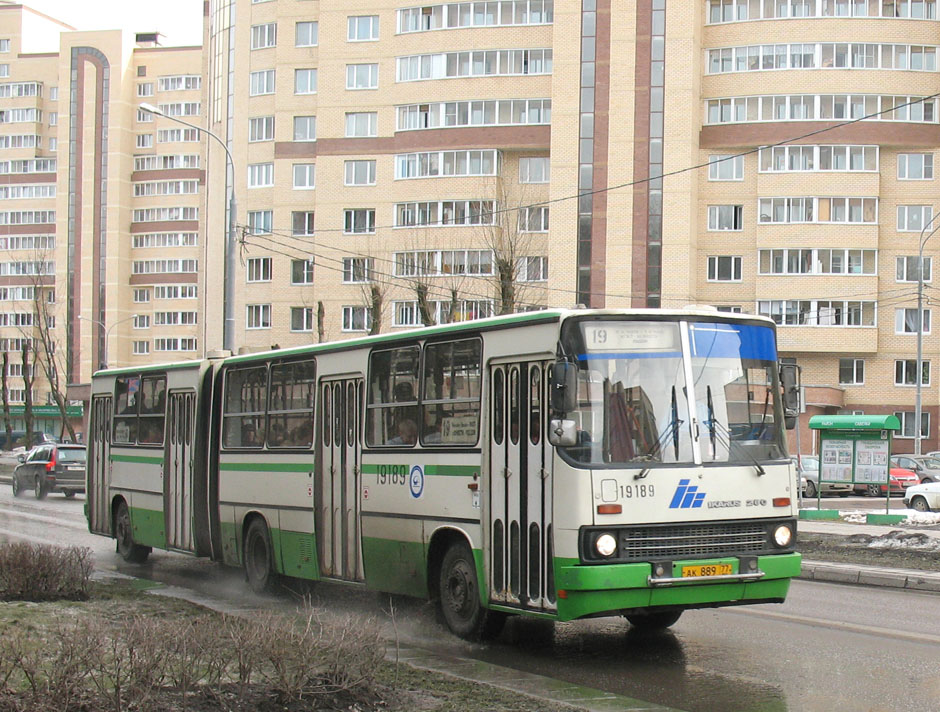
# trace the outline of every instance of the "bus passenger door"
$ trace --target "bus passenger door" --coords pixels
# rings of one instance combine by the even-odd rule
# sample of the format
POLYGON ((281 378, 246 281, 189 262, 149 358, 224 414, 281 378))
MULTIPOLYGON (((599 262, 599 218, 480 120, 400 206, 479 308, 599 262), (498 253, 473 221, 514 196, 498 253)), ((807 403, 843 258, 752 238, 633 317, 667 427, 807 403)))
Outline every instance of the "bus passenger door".
POLYGON ((361 470, 360 414, 363 395, 363 379, 322 381, 319 420, 321 431, 319 441, 320 454, 315 496, 317 542, 322 574, 329 577, 360 581, 364 580, 360 541, 360 503, 359 499, 361 470))
POLYGON ((528 609, 551 610, 555 608, 553 574, 551 448, 547 441, 547 362, 531 361, 491 366, 490 415, 489 520, 489 583, 491 599, 528 609))
POLYGON ((193 480, 194 458, 193 443, 194 437, 196 394, 192 391, 169 393, 165 426, 164 496, 165 527, 168 548, 190 552, 194 551, 193 530, 193 480))
POLYGON ((90 438, 87 465, 88 469, 86 495, 89 518, 89 528, 92 533, 111 535, 110 506, 109 488, 110 484, 110 447, 112 416, 112 395, 94 396, 91 406, 90 438))

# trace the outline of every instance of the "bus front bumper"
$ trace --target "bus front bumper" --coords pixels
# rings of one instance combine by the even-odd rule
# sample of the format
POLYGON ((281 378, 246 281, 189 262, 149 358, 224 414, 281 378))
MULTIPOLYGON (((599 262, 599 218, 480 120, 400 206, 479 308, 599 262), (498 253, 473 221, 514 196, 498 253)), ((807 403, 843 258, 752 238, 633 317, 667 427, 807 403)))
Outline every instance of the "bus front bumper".
POLYGON ((655 577, 651 563, 583 565, 574 560, 556 559, 557 612, 559 621, 586 617, 606 615, 659 607, 680 608, 696 608, 764 602, 782 602, 788 591, 790 579, 800 574, 801 556, 798 552, 756 557, 756 570, 749 570, 735 557, 706 561, 673 561, 673 571, 655 577), (682 566, 732 564, 732 573, 694 578, 681 578, 682 566))

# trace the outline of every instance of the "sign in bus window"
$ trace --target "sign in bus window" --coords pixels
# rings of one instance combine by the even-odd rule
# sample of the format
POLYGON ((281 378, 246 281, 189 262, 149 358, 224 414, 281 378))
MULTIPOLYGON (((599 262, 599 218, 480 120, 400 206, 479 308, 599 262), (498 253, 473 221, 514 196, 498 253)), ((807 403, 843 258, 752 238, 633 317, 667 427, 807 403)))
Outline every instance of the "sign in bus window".
POLYGON ((422 422, 421 443, 428 445, 474 445, 478 441, 482 371, 482 344, 478 338, 450 342, 427 344, 425 349, 421 404, 422 422))

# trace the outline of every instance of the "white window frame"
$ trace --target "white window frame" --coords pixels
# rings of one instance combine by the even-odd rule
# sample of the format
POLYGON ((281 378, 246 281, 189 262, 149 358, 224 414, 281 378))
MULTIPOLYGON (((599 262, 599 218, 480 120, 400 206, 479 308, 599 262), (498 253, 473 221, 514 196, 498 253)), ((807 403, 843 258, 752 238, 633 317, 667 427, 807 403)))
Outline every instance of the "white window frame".
POLYGON ((275 47, 277 43, 277 22, 273 22, 250 26, 250 50, 257 50, 271 48, 275 47))
POLYGON ((737 255, 716 255, 707 257, 707 282, 714 282, 723 283, 742 282, 743 257, 737 255), (721 268, 724 261, 730 261, 731 279, 720 279, 721 268))
POLYGON ((248 140, 250 143, 272 141, 274 140, 275 120, 275 116, 262 116, 258 117, 253 117, 249 118, 249 133, 248 140))
MULTIPOLYGON (((913 439, 917 436, 914 430, 916 424, 914 420, 917 411, 897 411, 893 413, 899 420, 902 428, 892 436, 896 439, 913 439), (911 434, 907 434, 909 430, 911 434)), ((929 438, 930 430, 930 412, 923 411, 921 415, 921 439, 929 438)))
POLYGON ((550 183, 550 173, 551 159, 547 156, 540 156, 536 157, 523 157, 519 159, 519 184, 546 184, 550 183))
POLYGON ((707 230, 710 232, 738 232, 743 230, 743 204, 722 204, 720 205, 709 205, 707 213, 707 230), (722 209, 731 209, 731 221, 732 227, 721 227, 724 222, 722 218, 722 209))
MULTIPOLYGON (((913 329, 907 329, 908 317, 908 311, 911 318, 916 317, 917 307, 911 308, 900 307, 895 309, 895 333, 899 335, 910 335, 917 334, 918 330, 915 324, 913 329)), ((922 321, 923 328, 922 335, 929 335, 931 332, 931 310, 925 307, 922 311, 923 316, 922 321)))
POLYGON ((271 329, 272 325, 271 312, 271 303, 263 304, 246 304, 246 330, 262 330, 271 329))
POLYGON ((367 332, 371 329, 372 321, 372 312, 371 308, 364 306, 342 306, 342 317, 341 332, 367 332), (362 320, 362 326, 357 326, 356 322, 362 320))
MULTIPOLYGON (((894 385, 898 387, 916 387, 918 378, 917 373, 917 358, 913 359, 894 359, 894 385), (912 374, 914 377, 911 383, 907 380, 912 374), (899 367, 901 371, 901 377, 899 381, 899 367)), ((931 375, 930 360, 926 359, 921 359, 922 369, 920 376, 922 387, 929 387, 931 375), (924 371, 926 371, 926 379, 924 376, 924 371)))
POLYGON ((344 186, 374 186, 376 183, 376 159, 356 159, 344 161, 344 186), (363 171, 365 175, 363 180, 363 171))
POLYGON ((257 257, 248 259, 246 265, 246 283, 263 283, 272 281, 273 265, 271 257, 257 257))
POLYGON ((353 91, 376 90, 379 86, 379 63, 357 63, 357 64, 346 64, 346 89, 353 91))
POLYGON ((274 162, 265 162, 265 163, 248 164, 248 173, 247 188, 252 189, 274 187, 274 162))
POLYGON ((930 205, 897 205, 897 232, 915 232, 920 233, 926 224, 927 226, 933 218, 933 207, 930 205), (915 218, 913 217, 919 213, 919 217, 915 218))
POLYGON ((301 164, 292 164, 293 187, 294 190, 311 190, 315 188, 315 163, 305 163, 301 164))
POLYGON ((840 358, 839 363, 839 385, 844 386, 863 386, 865 382, 864 378, 865 364, 865 359, 853 358, 840 358), (851 361, 852 377, 852 381, 845 381, 842 377, 842 361, 851 361))
POLYGON ((316 68, 299 68, 294 70, 294 95, 311 95, 317 93, 318 73, 316 68))
POLYGON ((933 152, 918 152, 914 153, 898 153, 897 176, 898 180, 913 181, 924 181, 933 180, 934 175, 933 170, 933 152), (919 171, 920 175, 912 175, 912 165, 911 164, 916 156, 919 166, 913 166, 915 169, 919 167, 919 171))
POLYGON ((368 137, 377 137, 377 112, 349 112, 345 114, 345 137, 349 138, 368 137), (363 121, 365 124, 366 133, 356 133, 363 121))
MULTIPOLYGON (((918 283, 917 266, 918 256, 896 256, 896 282, 901 283, 918 283)), ((923 260, 924 284, 932 282, 932 257, 924 255, 923 260)))
POLYGON ((314 47, 318 46, 318 21, 299 21, 295 23, 295 47, 314 47))
POLYGON ((272 68, 250 72, 249 77, 249 96, 255 96, 270 95, 275 93, 276 85, 276 71, 272 68))
POLYGON ((290 309, 290 331, 293 333, 308 333, 313 331, 315 327, 315 315, 313 307, 298 307, 292 306, 290 309), (295 316, 300 314, 302 323, 301 327, 297 328, 295 324, 295 316))
POLYGON ((354 208, 344 210, 344 225, 343 234, 353 235, 362 234, 375 234, 376 230, 376 225, 375 216, 376 212, 374 208, 354 208), (360 217, 365 217, 365 229, 356 229, 356 225, 361 222, 360 217))
POLYGON ((716 154, 709 156, 709 167, 708 180, 716 182, 721 181, 743 181, 744 175, 744 156, 731 154, 716 154))
POLYGON ((291 285, 296 286, 302 286, 309 285, 314 283, 314 278, 315 262, 313 258, 308 259, 295 259, 291 261, 291 285), (302 265, 299 269, 302 278, 299 282, 295 279, 298 265, 302 265))
POLYGON ((364 42, 377 41, 379 38, 379 15, 366 15, 364 16, 348 16, 347 21, 347 42, 364 42))

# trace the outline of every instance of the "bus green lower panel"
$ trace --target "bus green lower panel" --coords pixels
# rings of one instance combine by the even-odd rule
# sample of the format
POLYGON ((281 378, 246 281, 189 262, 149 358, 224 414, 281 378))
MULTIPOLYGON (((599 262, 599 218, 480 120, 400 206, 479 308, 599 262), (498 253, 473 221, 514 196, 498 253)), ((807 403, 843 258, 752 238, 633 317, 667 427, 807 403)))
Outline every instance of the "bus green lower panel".
POLYGON ((765 573, 762 579, 751 582, 680 583, 658 588, 650 587, 647 580, 651 572, 651 566, 645 563, 584 566, 571 559, 556 559, 556 585, 558 589, 558 616, 560 620, 569 620, 597 614, 612 613, 625 609, 661 606, 699 606, 746 601, 781 600, 786 596, 791 578, 800 575, 801 554, 793 553, 758 557, 758 569, 765 573))
POLYGON ((162 549, 166 549, 167 545, 165 529, 165 517, 164 512, 131 507, 129 511, 134 542, 141 545, 162 549))
POLYGON ((306 579, 319 579, 319 566, 317 556, 315 534, 281 530, 278 535, 283 573, 288 576, 306 579))
POLYGON ((364 537, 362 541, 363 561, 366 581, 369 588, 386 592, 421 597, 428 597, 427 566, 427 559, 425 547, 422 543, 364 537))

